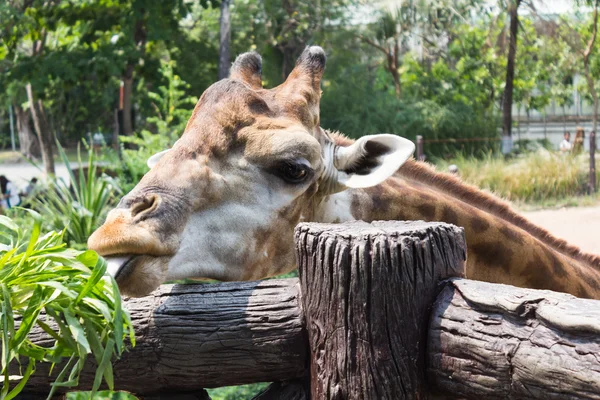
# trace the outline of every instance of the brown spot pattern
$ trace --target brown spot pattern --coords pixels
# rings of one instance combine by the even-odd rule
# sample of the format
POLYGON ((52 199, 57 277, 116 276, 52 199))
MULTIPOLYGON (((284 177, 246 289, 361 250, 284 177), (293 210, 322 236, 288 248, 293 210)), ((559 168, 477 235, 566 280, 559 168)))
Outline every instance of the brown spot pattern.
POLYGON ((482 242, 471 245, 471 249, 477 256, 478 260, 489 266, 502 268, 506 273, 510 273, 511 267, 511 263, 514 252, 504 244, 500 242, 491 242, 482 242))
POLYGON ((458 225, 459 218, 457 212, 450 207, 451 206, 448 206, 444 207, 442 212, 441 221, 448 223, 455 224, 453 225, 458 225))
POLYGON ((427 221, 431 221, 435 219, 436 209, 435 205, 425 203, 421 204, 416 207, 419 214, 422 216, 423 220, 427 221))
POLYGON ((479 217, 476 217, 472 218, 470 223, 471 227, 475 233, 482 233, 489 229, 490 225, 484 218, 479 217))

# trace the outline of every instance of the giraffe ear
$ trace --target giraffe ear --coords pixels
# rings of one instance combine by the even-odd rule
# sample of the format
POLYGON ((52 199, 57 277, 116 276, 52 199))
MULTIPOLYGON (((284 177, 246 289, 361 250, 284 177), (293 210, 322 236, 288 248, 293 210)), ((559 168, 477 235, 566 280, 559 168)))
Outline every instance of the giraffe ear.
POLYGON ((399 169, 401 165, 409 159, 415 150, 415 146, 412 141, 396 135, 388 134, 364 136, 348 147, 338 147, 335 152, 334 165, 338 171, 338 184, 350 188, 363 188, 378 185, 391 176, 399 169))
POLYGON ((155 154, 148 159, 147 161, 147 165, 150 169, 155 165, 159 162, 158 161, 171 149, 166 149, 168 150, 165 150, 155 154))

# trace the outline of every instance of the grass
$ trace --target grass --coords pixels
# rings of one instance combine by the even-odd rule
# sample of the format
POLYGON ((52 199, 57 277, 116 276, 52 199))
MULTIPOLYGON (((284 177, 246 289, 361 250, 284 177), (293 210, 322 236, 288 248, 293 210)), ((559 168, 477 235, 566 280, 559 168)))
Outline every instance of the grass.
POLYGON ((458 167, 460 177, 465 181, 474 185, 492 192, 519 205, 526 205, 535 207, 544 206, 558 206, 564 204, 593 204, 598 196, 586 196, 589 170, 589 159, 587 155, 571 156, 554 153, 542 149, 536 152, 526 153, 517 157, 510 159, 490 154, 482 158, 477 158, 458 156, 450 160, 439 162, 438 166, 440 170, 447 170, 449 165, 454 164, 458 167))

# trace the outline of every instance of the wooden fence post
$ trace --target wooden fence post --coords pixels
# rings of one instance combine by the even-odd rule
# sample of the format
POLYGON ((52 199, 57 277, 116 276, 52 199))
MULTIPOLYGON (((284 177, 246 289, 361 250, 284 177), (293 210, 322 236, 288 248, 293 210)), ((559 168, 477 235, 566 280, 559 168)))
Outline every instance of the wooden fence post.
POLYGON ((424 150, 424 141, 423 136, 417 134, 416 139, 416 146, 417 160, 422 161, 426 160, 425 159, 424 150))
POLYGON ((590 160, 589 181, 590 193, 596 193, 596 174, 595 161, 596 139, 596 134, 593 130, 590 134, 590 160))
POLYGON ((310 345, 311 399, 417 399, 426 397, 429 390, 425 384, 425 347, 430 309, 440 289, 438 284, 442 279, 464 275, 466 248, 463 230, 453 225, 436 223, 388 221, 390 222, 330 224, 305 223, 298 226, 295 233, 297 257, 299 267, 302 305, 310 345))

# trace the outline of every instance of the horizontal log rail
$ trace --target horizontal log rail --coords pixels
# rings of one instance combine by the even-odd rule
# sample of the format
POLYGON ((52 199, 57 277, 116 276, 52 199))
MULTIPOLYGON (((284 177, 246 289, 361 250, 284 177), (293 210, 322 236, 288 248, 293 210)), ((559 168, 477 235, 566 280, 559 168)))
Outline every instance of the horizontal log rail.
MULTIPOLYGON (((577 398, 600 399, 600 301, 579 299, 566 294, 478 282, 455 278, 440 286, 440 281, 464 274, 465 245, 462 230, 449 224, 398 223, 360 223, 337 225, 301 224, 295 232, 300 278, 207 285, 165 285, 147 298, 126 300, 137 333, 137 345, 114 363, 115 386, 146 399, 209 399, 203 388, 272 381, 276 382, 254 399, 405 399, 428 398, 510 399, 542 399, 577 398)), ((45 398, 52 379, 45 364, 39 366, 21 399, 45 398)), ((94 369, 91 363, 81 376, 79 391, 91 387, 94 369)), ((48 343, 48 337, 40 333, 33 340, 40 344, 48 343)))
POLYGON ((428 340, 428 376, 441 392, 474 399, 600 399, 600 301, 576 298, 567 294, 548 291, 516 288, 511 286, 464 280, 456 280, 447 285, 438 298, 431 316, 428 340))
MULTIPOLYGON (((306 336, 298 303, 298 279, 280 279, 255 282, 185 285, 165 285, 146 298, 128 299, 123 303, 131 315, 136 334, 137 345, 125 352, 121 358, 113 363, 116 389, 150 397, 168 393, 200 392, 202 388, 286 380, 303 376, 306 370, 307 358, 306 336)), ((50 384, 59 368, 49 378, 47 365, 40 364, 25 390, 32 397, 45 398, 50 384)), ((91 364, 83 372, 78 390, 86 390, 92 387, 95 366, 91 364)), ((33 341, 42 344, 48 342, 47 334, 36 330, 33 341)))

